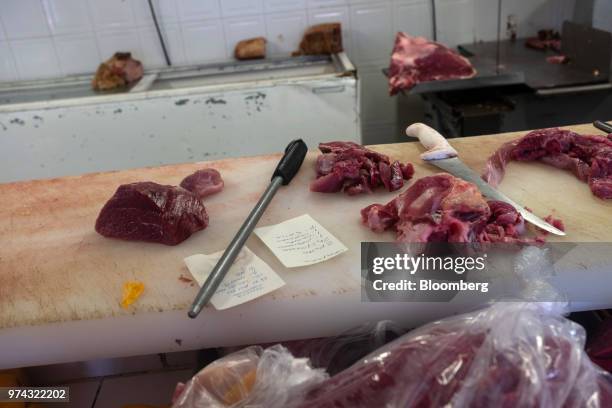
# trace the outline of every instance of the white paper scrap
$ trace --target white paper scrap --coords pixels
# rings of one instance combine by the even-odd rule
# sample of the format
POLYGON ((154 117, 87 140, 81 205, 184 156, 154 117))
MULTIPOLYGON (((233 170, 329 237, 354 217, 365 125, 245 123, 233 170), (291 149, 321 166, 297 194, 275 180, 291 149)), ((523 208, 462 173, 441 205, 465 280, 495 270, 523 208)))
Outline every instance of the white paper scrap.
MULTIPOLYGON (((212 305, 218 310, 224 310, 252 300, 271 292, 285 285, 285 283, 278 274, 273 271, 266 263, 246 247, 243 248, 234 263, 211 299, 212 305)), ((208 255, 197 254, 184 258, 185 265, 201 287, 222 255, 223 251, 208 255)))
POLYGON ((309 215, 306 214, 275 225, 257 228, 254 232, 270 249, 285 267, 290 268, 310 265, 325 261, 348 250, 340 241, 309 215))

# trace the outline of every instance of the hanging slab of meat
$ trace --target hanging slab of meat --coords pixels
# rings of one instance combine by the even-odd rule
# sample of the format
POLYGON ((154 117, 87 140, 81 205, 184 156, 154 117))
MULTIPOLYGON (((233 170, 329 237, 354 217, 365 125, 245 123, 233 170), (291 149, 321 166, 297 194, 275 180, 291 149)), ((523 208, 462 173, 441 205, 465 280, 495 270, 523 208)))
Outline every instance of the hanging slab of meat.
POLYGON ((362 222, 375 232, 390 230, 396 231, 396 241, 401 242, 481 242, 530 243, 543 242, 543 235, 532 238, 522 237, 525 231, 525 224, 521 215, 509 204, 499 201, 487 201, 475 185, 445 173, 419 179, 403 193, 385 205, 381 204, 373 204, 361 210, 362 222))
POLYGON ((293 53, 294 56, 301 55, 318 55, 339 53, 343 51, 342 38, 342 31, 340 23, 325 23, 309 27, 304 34, 299 46, 299 49, 293 53))
POLYGON ((208 216, 204 206, 198 197, 193 193, 182 188, 150 182, 140 182, 121 185, 101 210, 96 222, 95 228, 97 232, 106 237, 135 241, 155 242, 167 245, 177 245, 186 239, 194 233, 207 227, 208 223, 208 216))
POLYGON ((482 178, 492 185, 497 186, 503 178, 507 164, 511 161, 539 161, 561 169, 569 170, 579 179, 588 183, 594 195, 603 199, 612 199, 612 138, 609 134, 608 138, 591 135, 581 135, 571 131, 554 128, 531 131, 522 138, 505 144, 488 159, 482 178))
POLYGON ((100 64, 92 81, 93 90, 104 91, 129 87, 142 78, 144 72, 143 67, 141 62, 132 58, 131 53, 127 52, 117 52, 108 60, 100 64))
POLYGON ((183 179, 180 184, 181 187, 195 194, 198 198, 202 199, 207 196, 218 193, 223 189, 224 183, 219 172, 217 170, 210 168, 199 170, 183 179))
POLYGON ((389 91, 391 95, 395 95, 401 90, 409 90, 419 83, 431 81, 469 78, 475 76, 476 72, 469 60, 444 45, 430 41, 423 37, 412 37, 400 31, 396 37, 394 48, 392 53, 388 76, 389 80, 389 91))
POLYGON ((405 179, 410 179, 414 173, 414 168, 410 163, 402 164, 397 161, 391 162, 387 156, 368 149, 361 145, 351 142, 344 142, 336 141, 319 144, 319 148, 322 153, 317 159, 316 164, 317 179, 311 183, 310 190, 316 192, 330 193, 342 191, 350 195, 372 192, 377 186, 383 186, 389 191, 395 191, 402 187, 405 179))
POLYGON ((237 43, 235 48, 234 53, 235 58, 239 60, 260 59, 265 58, 266 54, 266 40, 263 36, 254 38, 243 40, 237 43))

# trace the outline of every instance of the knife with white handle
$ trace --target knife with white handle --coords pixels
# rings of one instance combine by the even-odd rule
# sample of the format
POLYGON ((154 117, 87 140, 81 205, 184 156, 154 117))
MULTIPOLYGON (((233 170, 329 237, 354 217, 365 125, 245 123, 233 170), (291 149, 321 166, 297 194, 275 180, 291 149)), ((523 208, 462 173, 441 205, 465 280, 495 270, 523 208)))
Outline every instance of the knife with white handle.
POLYGON ((472 170, 459 159, 457 151, 452 147, 444 137, 431 127, 421 123, 416 123, 409 126, 406 130, 406 135, 418 138, 421 143, 427 150, 420 156, 423 160, 440 168, 455 176, 472 183, 478 187, 482 194, 490 199, 503 201, 511 205, 522 215, 524 219, 542 229, 554 234, 562 236, 567 234, 527 210, 522 206, 518 204, 505 195, 494 188, 483 180, 480 175, 472 170))

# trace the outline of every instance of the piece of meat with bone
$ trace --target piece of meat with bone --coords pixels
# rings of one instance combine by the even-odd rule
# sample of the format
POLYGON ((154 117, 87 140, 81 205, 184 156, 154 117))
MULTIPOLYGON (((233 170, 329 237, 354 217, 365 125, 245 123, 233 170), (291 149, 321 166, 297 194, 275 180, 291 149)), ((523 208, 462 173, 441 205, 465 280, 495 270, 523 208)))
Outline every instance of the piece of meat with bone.
POLYGON ((299 45, 299 49, 293 53, 294 56, 303 55, 318 55, 339 53, 343 51, 342 38, 342 31, 340 23, 324 23, 309 27, 305 32, 299 45))
POLYGON ((507 164, 511 161, 540 161, 558 168, 571 171, 579 179, 588 183, 594 195, 603 199, 612 199, 612 142, 609 138, 591 135, 583 135, 567 130, 556 128, 550 128, 530 132, 520 139, 508 142, 495 152, 488 160, 483 175, 483 179, 492 185, 497 186, 503 178, 507 164))
POLYGON ((97 232, 106 237, 134 241, 154 242, 169 245, 177 245, 186 239, 194 233, 207 227, 208 223, 208 216, 204 206, 198 197, 193 193, 182 188, 150 182, 138 182, 119 186, 115 193, 104 206, 97 218, 95 228, 97 232))
POLYGON ((201 199, 207 196, 220 192, 224 186, 224 182, 220 174, 216 169, 209 168, 199 170, 183 179, 180 184, 181 187, 193 193, 201 199))
POLYGON ((389 81, 389 91, 392 96, 403 90, 409 90, 419 83, 431 81, 469 78, 475 76, 476 72, 469 60, 458 53, 441 44, 430 41, 423 37, 412 37, 400 31, 396 37, 395 43, 391 58, 388 75, 389 81))
POLYGON ((443 173, 419 179, 403 193, 386 204, 373 204, 361 210, 362 222, 376 233, 386 230, 395 230, 397 242, 478 242, 537 243, 543 241, 542 237, 531 238, 522 236, 525 231, 525 224, 522 216, 509 204, 498 201, 487 201, 475 185, 446 173, 443 173))
POLYGON ((108 60, 100 64, 96 73, 92 81, 92 86, 95 90, 102 91, 106 91, 115 89, 126 88, 141 79, 144 72, 143 67, 141 62, 133 58, 129 52, 117 52, 108 60))
POLYGON ((373 151, 353 142, 345 142, 335 141, 320 144, 319 149, 323 153, 316 158, 316 170, 317 178, 310 184, 310 190, 316 192, 330 193, 342 191, 350 195, 372 192, 376 188, 382 185, 389 191, 395 191, 401 188, 406 180, 411 178, 415 172, 411 163, 402 164, 397 161, 391 162, 388 156, 373 151))

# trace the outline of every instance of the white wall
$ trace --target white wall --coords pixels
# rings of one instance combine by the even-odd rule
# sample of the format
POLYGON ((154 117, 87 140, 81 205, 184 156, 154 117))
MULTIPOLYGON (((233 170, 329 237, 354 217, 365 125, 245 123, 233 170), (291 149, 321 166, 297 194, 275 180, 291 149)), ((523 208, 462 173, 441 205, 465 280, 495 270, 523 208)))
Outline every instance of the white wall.
MULTIPOLYGON (((367 141, 385 140, 386 135, 396 136, 397 103, 395 99, 387 97, 387 86, 380 70, 388 64, 395 32, 405 31, 413 35, 432 36, 431 0, 154 0, 172 60, 176 64, 210 63, 231 59, 236 40, 261 35, 267 36, 271 55, 287 55, 296 48, 305 27, 322 22, 339 21, 343 24, 344 42, 348 53, 359 69, 363 92, 363 131, 367 141)), ((99 62, 119 50, 130 51, 148 67, 163 66, 164 60, 148 10, 147 0, 0 0, 0 81, 52 77, 94 71, 99 62)), ((453 46, 460 42, 496 39, 497 0, 436 0, 438 40, 453 46)), ((563 18, 570 18, 574 0, 504 0, 502 25, 508 14, 516 14, 519 24, 519 35, 526 35, 546 26, 558 27, 563 18)))

